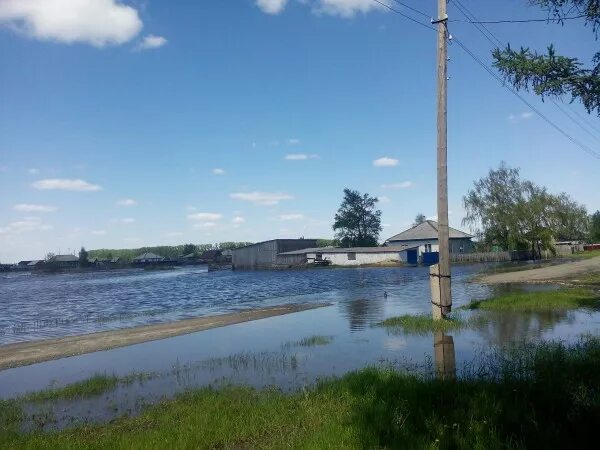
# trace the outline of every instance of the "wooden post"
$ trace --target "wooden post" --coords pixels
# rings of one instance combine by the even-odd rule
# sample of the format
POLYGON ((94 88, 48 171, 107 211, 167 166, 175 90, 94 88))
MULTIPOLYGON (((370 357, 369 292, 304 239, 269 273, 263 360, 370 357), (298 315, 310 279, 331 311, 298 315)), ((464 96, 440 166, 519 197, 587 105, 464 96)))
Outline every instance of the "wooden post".
MULTIPOLYGON (((447 166, 447 41, 448 37, 447 26, 447 0, 438 0, 438 19, 437 23, 438 29, 437 69, 438 73, 437 124, 437 210, 438 214, 439 278, 439 301, 442 318, 446 316, 451 310, 452 303, 451 292, 451 278, 449 246, 448 201, 447 166)), ((432 301, 434 296, 432 292, 432 301)))
POLYGON ((453 338, 452 336, 448 336, 441 332, 436 332, 434 335, 434 355, 436 375, 439 379, 448 380, 452 380, 456 378, 456 373, 455 352, 453 338))

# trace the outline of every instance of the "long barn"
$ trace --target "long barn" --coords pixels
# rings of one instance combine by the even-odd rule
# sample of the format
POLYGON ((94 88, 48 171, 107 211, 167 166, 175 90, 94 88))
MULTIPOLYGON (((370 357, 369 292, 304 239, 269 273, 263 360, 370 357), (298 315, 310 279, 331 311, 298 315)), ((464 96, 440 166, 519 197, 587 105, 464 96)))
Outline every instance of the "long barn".
POLYGON ((304 263, 304 255, 280 255, 280 254, 303 249, 317 247, 317 239, 274 239, 235 249, 232 252, 232 270, 244 270, 286 268, 296 266, 304 263))

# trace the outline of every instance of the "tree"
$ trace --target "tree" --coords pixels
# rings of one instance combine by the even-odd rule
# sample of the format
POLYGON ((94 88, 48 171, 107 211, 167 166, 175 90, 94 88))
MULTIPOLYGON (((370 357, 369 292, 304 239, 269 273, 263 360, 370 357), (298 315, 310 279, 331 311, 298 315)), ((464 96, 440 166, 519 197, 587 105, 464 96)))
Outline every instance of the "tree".
POLYGON ((340 242, 342 246, 350 247, 363 246, 376 246, 378 243, 379 234, 382 230, 381 223, 381 211, 376 209, 377 198, 346 188, 344 191, 344 198, 334 220, 333 229, 336 233, 336 237, 340 242))
POLYGON ((590 218, 590 226, 589 239, 592 243, 596 243, 600 242, 600 211, 596 211, 590 218))
POLYGON ((80 268, 84 268, 89 266, 88 253, 83 246, 81 249, 79 253, 79 266, 80 268))
MULTIPOLYGON (((542 54, 522 47, 517 51, 508 46, 504 49, 497 48, 493 51, 494 65, 508 82, 518 90, 532 90, 543 98, 547 96, 558 96, 570 95, 572 102, 579 99, 590 114, 593 110, 600 116, 600 52, 596 53, 592 59, 593 66, 587 69, 577 58, 558 55, 552 45, 548 46, 547 54, 542 54)), ((597 39, 600 26, 600 2, 596 0, 529 0, 529 4, 539 6, 547 12, 549 19, 564 25, 565 18, 574 14, 584 19, 586 25, 590 25, 597 39)))
POLYGON ((503 162, 497 170, 490 170, 489 175, 475 182, 473 187, 463 199, 466 215, 462 223, 470 225, 472 229, 482 228, 477 233, 485 247, 489 248, 496 245, 508 250, 529 249, 535 257, 542 250, 553 250, 553 240, 582 239, 588 234, 587 209, 573 200, 566 194, 553 195, 544 187, 539 186, 530 181, 521 179, 519 169, 510 168, 503 162))
POLYGON ((415 218, 413 225, 414 227, 423 223, 427 220, 426 216, 422 213, 418 213, 415 218))
POLYGON ((189 243, 184 245, 183 246, 182 251, 182 255, 194 254, 194 256, 197 252, 197 248, 196 245, 189 243))

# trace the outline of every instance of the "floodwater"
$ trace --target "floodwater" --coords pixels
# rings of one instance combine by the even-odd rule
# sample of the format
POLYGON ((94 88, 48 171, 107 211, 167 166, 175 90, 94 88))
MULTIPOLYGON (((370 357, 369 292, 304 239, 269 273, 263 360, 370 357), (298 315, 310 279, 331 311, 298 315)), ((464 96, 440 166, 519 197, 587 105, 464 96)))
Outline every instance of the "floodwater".
MULTIPOLYGON (((105 421, 120 415, 138 413, 143 407, 194 387, 232 383, 261 387, 274 385, 286 390, 295 390, 314 383, 317 379, 339 375, 370 365, 392 364, 407 370, 430 371, 439 370, 438 349, 452 344, 451 368, 460 376, 460 369, 489 349, 515 341, 545 339, 576 340, 583 334, 597 334, 600 326, 600 313, 589 311, 550 311, 542 313, 493 314, 478 326, 442 336, 412 334, 375 326, 383 319, 399 314, 430 313, 428 268, 375 268, 371 269, 324 269, 289 271, 199 273, 197 269, 158 273, 132 272, 32 277, 0 281, 0 303, 11 319, 2 318, 8 330, 2 337, 4 343, 123 327, 211 313, 297 302, 330 302, 328 307, 254 321, 131 346, 0 371, 0 398, 9 398, 53 386, 61 386, 99 374, 126 376, 136 373, 146 374, 139 380, 121 384, 109 393, 86 399, 27 404, 29 427, 58 428, 75 423, 105 421), (37 304, 51 318, 69 317, 76 320, 28 326, 39 319, 37 304), (315 335, 327 337, 325 345, 304 346, 299 344, 302 339, 315 335), (11 332, 12 321, 23 322, 22 332, 11 332), (86 317, 110 317, 106 320, 78 321, 78 315, 86 317), (28 305, 18 304, 16 296, 28 305), (11 292, 15 297, 5 298, 11 292)), ((468 283, 468 278, 486 267, 480 265, 453 267, 453 295, 455 307, 503 291, 520 288, 507 286, 493 287, 468 283)))

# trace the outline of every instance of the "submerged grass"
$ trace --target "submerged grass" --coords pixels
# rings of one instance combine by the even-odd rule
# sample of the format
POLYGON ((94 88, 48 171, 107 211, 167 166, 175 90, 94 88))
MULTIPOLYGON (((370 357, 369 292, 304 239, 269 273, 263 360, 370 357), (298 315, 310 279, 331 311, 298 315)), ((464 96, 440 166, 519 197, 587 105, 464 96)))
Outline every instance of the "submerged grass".
POLYGON ((297 341, 284 343, 282 347, 285 349, 288 349, 292 347, 309 347, 329 345, 333 340, 333 336, 314 335, 307 337, 303 338, 297 341))
POLYGON ((120 381, 118 377, 113 375, 97 374, 87 379, 59 388, 53 388, 28 394, 21 399, 25 401, 43 401, 64 399, 67 400, 95 396, 113 389, 118 385, 120 381))
POLYGON ((257 391, 246 387, 228 387, 218 390, 208 388, 191 391, 152 407, 136 418, 122 418, 105 425, 89 425, 59 432, 23 434, 10 430, 0 435, 0 447, 37 449, 82 448, 337 448, 491 449, 500 448, 588 448, 595 444, 600 414, 600 341, 596 338, 584 338, 577 344, 568 346, 560 343, 523 345, 512 351, 494 354, 479 361, 478 368, 463 378, 452 381, 399 373, 390 369, 370 368, 349 374, 340 379, 325 381, 308 390, 289 395, 276 390, 257 391))
POLYGON ((405 315, 389 318, 378 324, 387 328, 401 328, 407 332, 417 333, 440 332, 445 332, 466 327, 468 323, 460 317, 456 316, 439 320, 433 320, 431 315, 420 314, 422 315, 405 315))
POLYGON ((600 295, 588 289, 560 289, 562 290, 550 291, 524 292, 506 294, 487 300, 475 300, 462 308, 474 310, 518 311, 534 311, 552 309, 600 308, 600 295))

